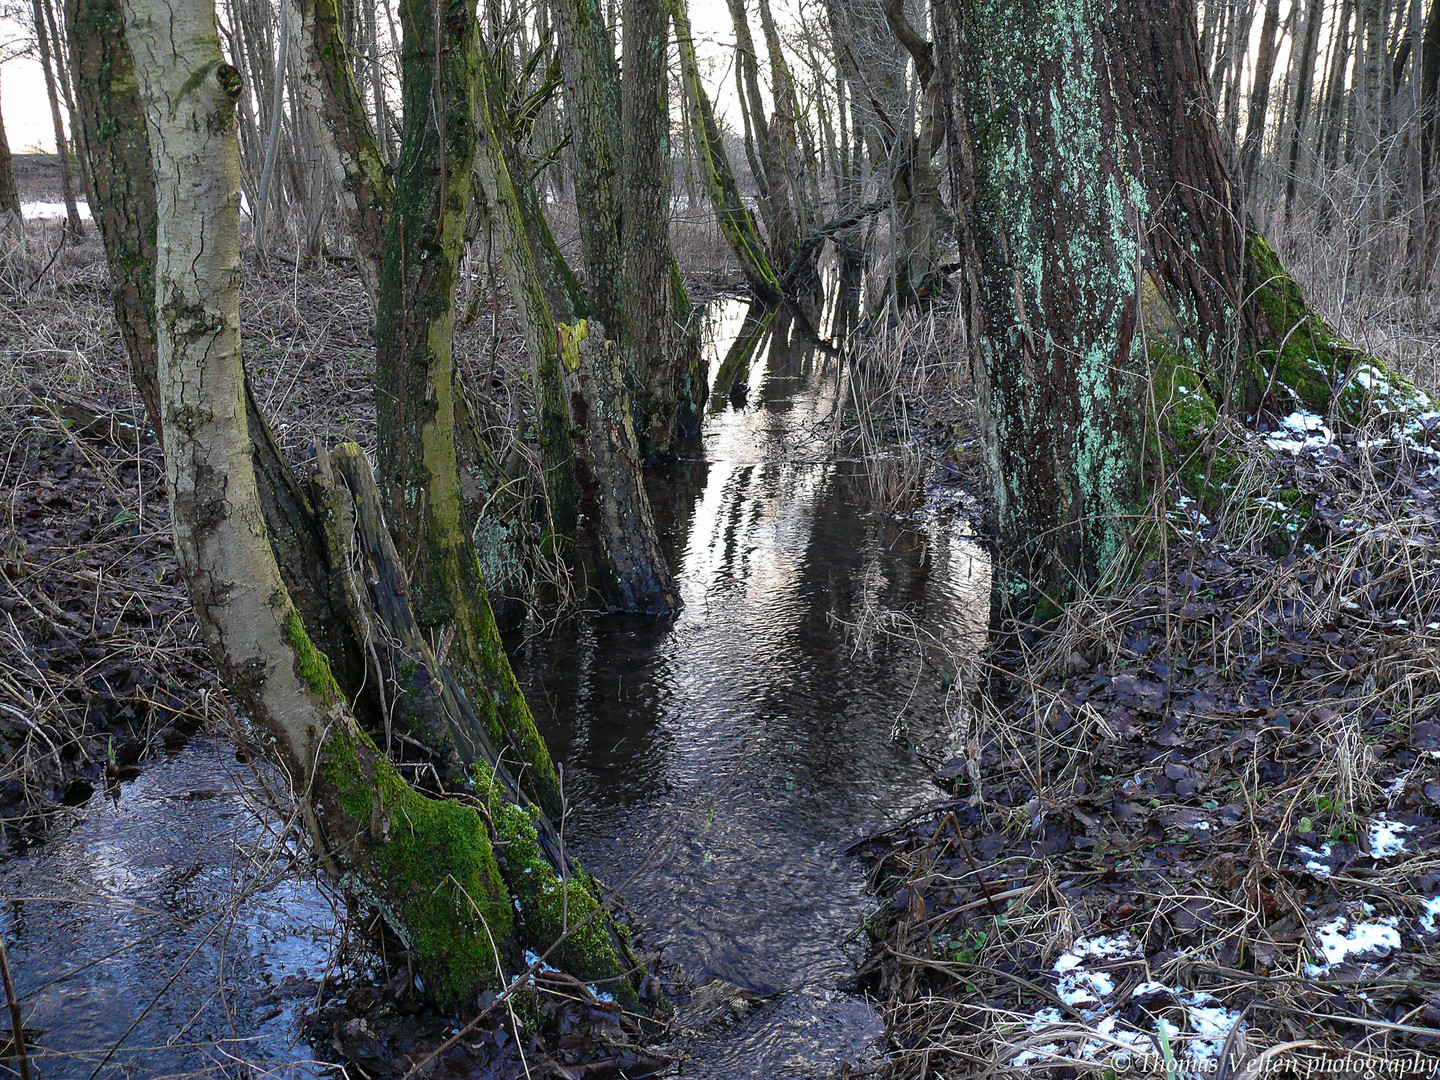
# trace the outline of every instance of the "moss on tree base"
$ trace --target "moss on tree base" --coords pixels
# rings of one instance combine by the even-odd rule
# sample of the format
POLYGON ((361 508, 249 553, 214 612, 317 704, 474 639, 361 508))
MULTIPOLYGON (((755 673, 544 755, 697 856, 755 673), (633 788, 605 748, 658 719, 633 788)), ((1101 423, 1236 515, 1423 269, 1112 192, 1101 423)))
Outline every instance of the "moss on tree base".
POLYGON ((503 958, 514 949, 515 929, 511 902, 499 872, 485 821, 476 809, 453 800, 428 798, 414 791, 361 730, 343 726, 328 737, 321 750, 320 773, 330 798, 325 801, 346 819, 326 822, 332 842, 347 837, 368 850, 349 860, 355 868, 343 881, 344 888, 377 907, 416 959, 428 998, 442 1009, 469 1009, 484 989, 498 990, 505 981, 503 958))

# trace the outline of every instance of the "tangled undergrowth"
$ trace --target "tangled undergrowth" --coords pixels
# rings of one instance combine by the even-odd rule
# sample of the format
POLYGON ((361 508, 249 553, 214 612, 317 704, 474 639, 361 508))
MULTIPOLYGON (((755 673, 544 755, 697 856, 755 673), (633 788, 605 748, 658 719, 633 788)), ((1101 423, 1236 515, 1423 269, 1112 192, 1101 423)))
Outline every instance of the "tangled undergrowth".
POLYGON ((881 999, 894 1051, 886 1074, 899 1078, 993 1075, 1255 1075, 1323 1060, 1431 1076, 1440 1053, 1440 572, 1440 459, 1428 426, 1379 416, 1371 428, 1337 434, 1328 419, 1298 413, 1264 425, 1269 432, 1228 432, 1237 483, 1225 502, 1204 508, 1176 485, 1155 501, 1147 559, 1129 586, 1081 598, 1055 623, 999 637, 975 669, 979 680, 938 780, 951 796, 938 806, 858 845, 888 901, 871 926, 876 944, 860 983, 881 999))

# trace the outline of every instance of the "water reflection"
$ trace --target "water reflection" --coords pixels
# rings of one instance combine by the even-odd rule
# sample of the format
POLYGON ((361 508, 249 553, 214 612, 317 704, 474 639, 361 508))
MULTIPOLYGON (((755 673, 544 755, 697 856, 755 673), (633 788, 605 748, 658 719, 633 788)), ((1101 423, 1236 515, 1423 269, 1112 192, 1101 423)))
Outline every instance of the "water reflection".
POLYGON ((718 977, 761 994, 800 987, 800 992, 762 1011, 726 1049, 717 1042, 686 1074, 750 1076, 765 1062, 833 1058, 836 1024, 855 1032, 855 1003, 829 991, 852 969, 841 943, 864 917, 866 898, 860 867, 835 855, 839 847, 927 797, 925 762, 910 744, 938 736, 944 725, 946 673, 910 644, 882 634, 861 647, 845 628, 882 609, 903 611, 943 641, 978 644, 988 612, 988 568, 963 519, 937 509, 903 522, 875 508, 866 463, 834 454, 832 418, 844 400, 843 364, 835 353, 807 347, 783 311, 764 320, 732 303, 713 312, 709 345, 712 374, 730 363, 729 379, 745 386, 743 407, 718 378, 700 455, 654 482, 658 520, 675 522, 666 538, 686 606, 671 624, 610 617, 585 620, 525 646, 519 666, 551 745, 562 762, 572 813, 569 838, 601 877, 619 882, 651 855, 651 842, 683 816, 680 832, 625 897, 651 942, 667 940, 667 958, 699 983, 718 977))

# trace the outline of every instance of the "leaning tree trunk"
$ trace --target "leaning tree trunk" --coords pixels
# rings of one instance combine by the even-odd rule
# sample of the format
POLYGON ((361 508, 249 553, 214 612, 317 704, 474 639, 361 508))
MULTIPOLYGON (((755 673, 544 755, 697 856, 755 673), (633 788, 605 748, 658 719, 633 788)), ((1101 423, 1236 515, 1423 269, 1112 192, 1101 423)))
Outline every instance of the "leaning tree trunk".
POLYGON ((307 817, 324 856, 351 890, 377 900, 418 961, 428 991, 437 1002, 454 1007, 473 1002, 478 992, 503 980, 506 949, 514 938, 514 916, 490 847, 485 819, 471 806, 419 796, 405 783, 354 722, 326 661, 307 636, 269 545, 252 459, 240 346, 239 159, 235 112, 241 81, 220 53, 214 10, 205 0, 130 1, 125 8, 127 37, 147 114, 156 191, 156 347, 168 490, 177 553, 197 618, 223 679, 249 717, 272 735, 300 791, 309 792, 307 817))
POLYGON ((1244 216, 1215 122, 1199 53, 1193 0, 1106 0, 1082 7, 1056 0, 935 0, 939 58, 945 90, 955 208, 965 271, 961 297, 969 326, 982 432, 1002 550, 1013 553, 1012 581, 1032 583, 1051 602, 1061 602, 1082 586, 1102 581, 1119 563, 1144 500, 1145 388, 1149 371, 1140 313, 1142 288, 1159 297, 1172 314, 1180 349, 1204 369, 1221 400, 1238 375, 1229 357, 1252 355, 1282 327, 1268 325, 1282 314, 1240 304, 1250 291, 1266 284, 1250 257, 1269 250, 1248 241, 1244 216))
POLYGON ((457 453, 454 361, 455 285, 472 190, 472 170, 476 147, 479 38, 472 5, 456 0, 438 12, 428 4, 406 3, 401 9, 404 31, 404 130, 388 220, 379 294, 376 377, 377 455, 387 520, 401 550, 415 555, 411 574, 412 602, 421 626, 446 641, 449 664, 491 737, 524 772, 527 788, 548 813, 560 812, 559 781, 504 652, 466 520, 457 453))

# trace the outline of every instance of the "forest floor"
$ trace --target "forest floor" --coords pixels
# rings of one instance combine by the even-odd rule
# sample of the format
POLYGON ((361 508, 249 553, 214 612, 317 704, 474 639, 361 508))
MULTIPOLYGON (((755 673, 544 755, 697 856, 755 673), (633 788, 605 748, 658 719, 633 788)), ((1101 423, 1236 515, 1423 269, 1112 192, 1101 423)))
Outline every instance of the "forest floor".
MULTIPOLYGON (((1406 435, 1388 416, 1366 431, 1334 431, 1315 416, 1267 420, 1265 434, 1231 433, 1246 461, 1248 494, 1206 511, 1174 490, 1152 510, 1165 544, 1130 587, 1080 599, 1056 623, 999 636, 978 663, 954 757, 937 771, 949 799, 853 849, 869 860, 886 905, 870 926, 876 944, 859 984, 881 999, 895 1051, 885 1073, 897 1078, 999 1075, 1306 1073, 1307 1068, 1433 1077, 1440 1059, 1440 464, 1432 412, 1406 435)), ((1389 329, 1410 356, 1435 357, 1440 321, 1426 316, 1389 329)), ((1406 370, 1433 393, 1434 370, 1406 370)), ((924 415, 923 392, 896 414, 924 415)))
MULTIPOLYGON (((1308 1055, 1387 1064, 1391 1075, 1433 1075, 1440 1052, 1440 457, 1425 438, 1275 425, 1271 437, 1246 436, 1254 490, 1307 510, 1290 533, 1284 507, 1265 518, 1171 500, 1158 509, 1167 545, 1130 589, 1079 601, 1058 624, 999 638, 982 660, 955 658, 974 680, 956 755, 938 770, 947 797, 922 815, 858 844, 885 898, 862 986, 881 1000, 895 1052, 887 1068, 894 1077, 1188 1070, 1246 1076, 1308 1055), (1393 1067, 1409 1051, 1432 1056, 1411 1070, 1393 1067)), ((39 843, 74 806, 201 728, 229 734, 235 720, 207 663, 170 548, 162 461, 129 380, 94 229, 83 243, 59 248, 47 273, 0 287, 0 490, 6 495, 0 569, 0 823, 6 853, 39 843)), ((286 448, 299 461, 315 436, 374 442, 368 314, 347 269, 274 257, 267 272, 247 263, 244 329, 249 367, 286 448)), ((861 424, 896 462, 897 499, 928 477, 981 491, 967 405, 937 311, 926 328, 889 330, 891 421, 861 424)), ((525 402, 499 395, 521 358, 518 328, 477 264, 460 346, 474 384, 497 391, 492 424, 512 426, 525 402)), ((697 296, 736 284, 724 251, 699 227, 689 239, 697 296)), ((1440 321, 1415 316, 1390 334, 1433 357, 1440 321)), ((480 1039, 457 1069, 503 1064, 514 1045, 480 1039)), ((535 1048, 576 1062, 600 1052, 573 1040, 535 1048)), ((50 259, 58 227, 34 230, 36 271, 50 259)), ((374 1017, 404 997, 393 987, 355 1005, 374 1017)), ((1434 371, 1407 371, 1434 393, 1434 371)))

